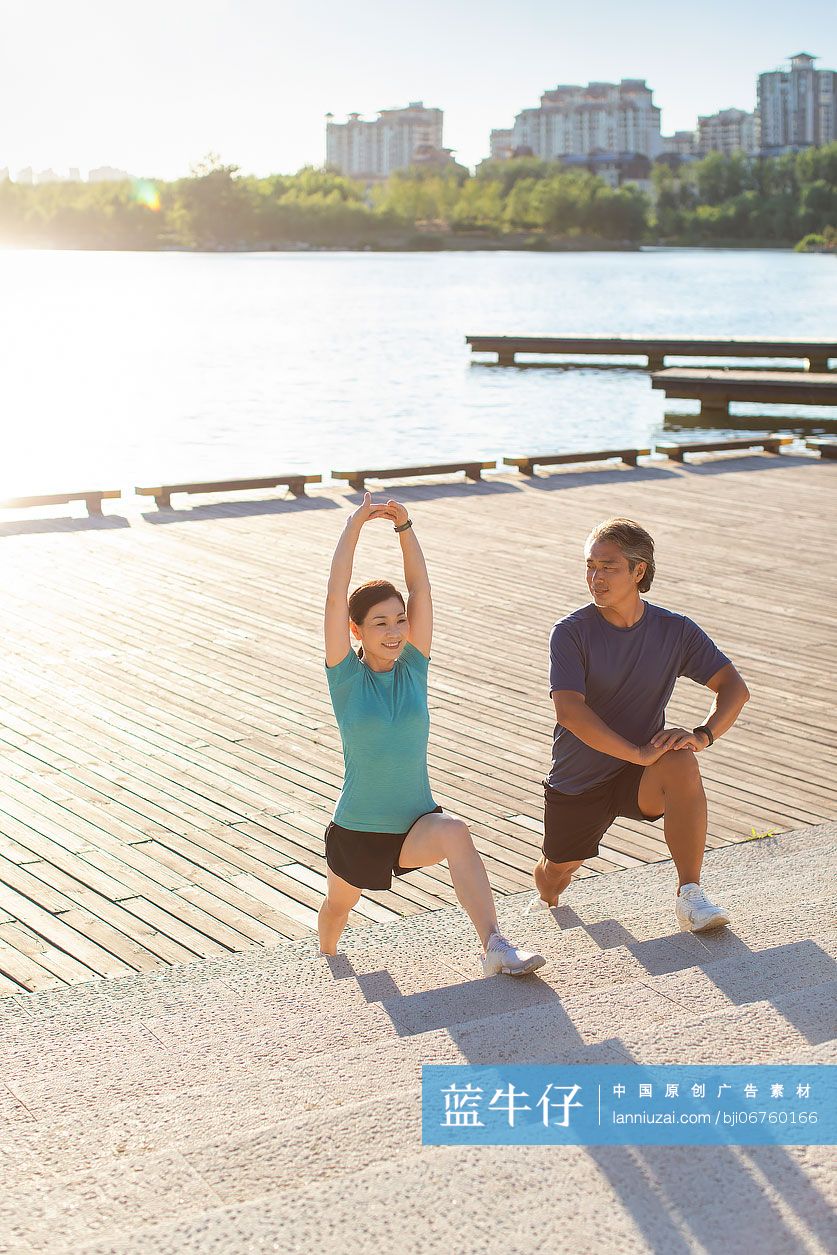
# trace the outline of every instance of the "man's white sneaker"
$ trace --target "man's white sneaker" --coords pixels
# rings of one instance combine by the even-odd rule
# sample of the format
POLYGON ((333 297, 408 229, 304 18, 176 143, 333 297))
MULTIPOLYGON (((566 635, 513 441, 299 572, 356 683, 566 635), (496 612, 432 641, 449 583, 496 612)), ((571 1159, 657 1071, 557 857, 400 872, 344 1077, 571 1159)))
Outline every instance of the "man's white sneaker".
MULTIPOLYGON (((543 899, 537 896, 528 903, 523 914, 530 915, 549 911, 555 909, 543 899)), ((558 903, 554 904, 557 908, 558 903)))
POLYGON ((485 954, 482 960, 483 972, 486 977, 501 973, 515 975, 520 975, 532 972, 545 965, 546 960, 542 955, 519 949, 499 933, 493 932, 489 938, 485 954))
POLYGON ((729 913, 712 902, 697 883, 689 883, 681 887, 676 900, 676 915, 681 931, 699 932, 714 929, 729 923, 729 913))

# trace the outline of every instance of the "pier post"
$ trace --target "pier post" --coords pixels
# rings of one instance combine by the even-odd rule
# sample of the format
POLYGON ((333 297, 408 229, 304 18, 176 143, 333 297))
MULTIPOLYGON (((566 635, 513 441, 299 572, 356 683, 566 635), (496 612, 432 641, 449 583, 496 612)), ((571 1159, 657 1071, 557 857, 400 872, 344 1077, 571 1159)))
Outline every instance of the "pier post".
POLYGON ((700 413, 700 417, 715 420, 729 417, 728 400, 715 398, 705 398, 701 400, 700 413))
POLYGON ((829 360, 827 356, 812 356, 807 359, 807 368, 808 372, 828 372, 829 368, 828 363, 829 360))
POLYGON ((503 366, 512 366, 516 365, 515 358, 515 353, 512 351, 502 350, 498 351, 497 364, 503 366))
POLYGON ((656 371, 664 369, 665 365, 665 354, 652 354, 648 353, 648 369, 652 371, 656 371))

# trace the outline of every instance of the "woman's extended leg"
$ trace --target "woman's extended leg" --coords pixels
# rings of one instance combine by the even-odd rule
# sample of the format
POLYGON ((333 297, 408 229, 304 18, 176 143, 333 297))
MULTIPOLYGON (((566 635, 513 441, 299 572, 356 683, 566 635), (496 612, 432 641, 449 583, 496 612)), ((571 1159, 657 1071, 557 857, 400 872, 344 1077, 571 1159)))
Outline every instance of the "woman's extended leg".
POLYGON ((361 897, 362 891, 339 877, 328 866, 327 871, 327 895, 320 908, 318 915, 318 929, 320 945, 320 953, 326 955, 334 955, 339 938, 346 924, 349 913, 361 897))
POLYGON ((472 921, 485 949, 490 934, 498 931, 496 912, 490 886, 483 862, 474 845, 468 826, 462 821, 443 814, 432 813, 422 817, 412 826, 402 847, 399 861, 401 868, 429 866, 446 860, 458 900, 472 921))
POLYGON ((493 897, 483 862, 474 845, 470 831, 464 822, 443 814, 431 813, 420 818, 409 831, 401 850, 399 865, 404 869, 432 865, 446 860, 458 900, 471 919, 482 943, 485 953, 482 963, 484 975, 489 976, 502 972, 517 976, 533 971, 544 965, 545 959, 541 955, 519 949, 499 932, 493 897))

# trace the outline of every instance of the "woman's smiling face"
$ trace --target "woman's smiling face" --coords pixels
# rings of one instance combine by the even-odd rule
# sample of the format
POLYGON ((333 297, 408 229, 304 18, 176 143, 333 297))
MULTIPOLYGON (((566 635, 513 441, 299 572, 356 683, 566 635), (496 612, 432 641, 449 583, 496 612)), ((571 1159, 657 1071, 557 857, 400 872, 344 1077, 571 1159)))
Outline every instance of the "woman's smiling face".
POLYGON ((351 622, 352 635, 361 642, 365 660, 375 662, 380 669, 390 669, 408 641, 408 622, 406 612, 399 597, 392 596, 370 607, 361 625, 351 622))

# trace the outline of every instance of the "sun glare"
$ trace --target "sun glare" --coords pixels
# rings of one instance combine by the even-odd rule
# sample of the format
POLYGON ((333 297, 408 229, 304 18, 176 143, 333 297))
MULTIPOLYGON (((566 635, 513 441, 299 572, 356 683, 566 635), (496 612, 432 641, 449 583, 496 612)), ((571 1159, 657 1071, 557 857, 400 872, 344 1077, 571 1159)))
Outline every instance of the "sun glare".
POLYGON ((136 201, 154 212, 159 211, 160 207, 160 198, 159 193, 156 187, 152 182, 145 180, 138 180, 134 186, 134 197, 136 201))

